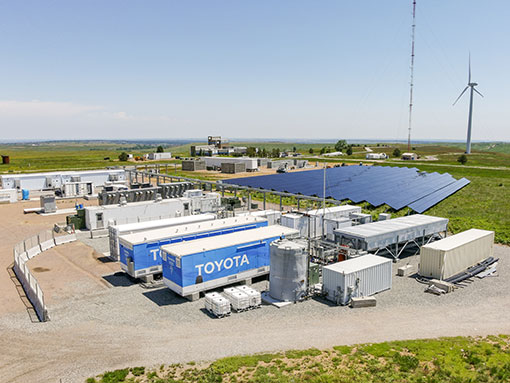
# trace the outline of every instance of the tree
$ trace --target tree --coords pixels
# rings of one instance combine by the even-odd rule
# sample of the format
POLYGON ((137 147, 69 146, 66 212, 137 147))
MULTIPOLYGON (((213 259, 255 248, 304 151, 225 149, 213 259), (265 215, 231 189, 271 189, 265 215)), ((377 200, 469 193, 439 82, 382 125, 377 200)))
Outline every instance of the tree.
POLYGON ((467 163, 468 159, 466 155, 464 154, 460 155, 457 160, 461 165, 465 165, 467 163))
POLYGON ((256 148, 254 147, 248 147, 246 153, 248 157, 255 157, 256 155, 256 148))
POLYGON ((346 154, 350 156, 351 154, 352 156, 353 150, 352 152, 352 148, 350 145, 347 149, 346 154))
POLYGON ((126 152, 122 152, 119 156, 120 157, 118 157, 120 161, 127 161, 128 159, 128 154, 126 152))
POLYGON ((157 148, 156 152, 159 153, 163 153, 164 151, 164 150, 163 146, 159 145, 157 148))
POLYGON ((397 158, 399 158, 401 156, 401 152, 399 148, 395 148, 393 152, 393 156, 397 158))
POLYGON ((342 151, 347 145, 347 144, 346 140, 338 140, 336 144, 335 145, 335 150, 338 151, 342 151))
POLYGON ((314 153, 314 149, 312 148, 309 149, 309 154, 313 154, 314 153))
POLYGON ((294 146, 293 149, 294 154, 297 150, 297 147, 294 146))
POLYGON ((320 153, 321 155, 325 153, 326 151, 326 147, 322 147, 320 151, 320 153))

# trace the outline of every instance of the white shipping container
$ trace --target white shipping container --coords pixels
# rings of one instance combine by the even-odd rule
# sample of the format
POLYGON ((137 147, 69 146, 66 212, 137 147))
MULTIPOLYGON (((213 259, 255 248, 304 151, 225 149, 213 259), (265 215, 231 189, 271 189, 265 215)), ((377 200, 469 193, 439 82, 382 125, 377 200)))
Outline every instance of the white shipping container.
POLYGON ((421 247, 419 273, 423 276, 441 280, 446 279, 463 271, 492 256, 493 256, 494 232, 490 231, 475 229, 471 229, 421 247))
POLYGON ((326 294, 327 299, 338 304, 344 305, 348 304, 351 298, 357 297, 370 296, 377 293, 391 288, 392 280, 392 262, 390 259, 374 255, 365 255, 323 267, 323 289, 326 294))

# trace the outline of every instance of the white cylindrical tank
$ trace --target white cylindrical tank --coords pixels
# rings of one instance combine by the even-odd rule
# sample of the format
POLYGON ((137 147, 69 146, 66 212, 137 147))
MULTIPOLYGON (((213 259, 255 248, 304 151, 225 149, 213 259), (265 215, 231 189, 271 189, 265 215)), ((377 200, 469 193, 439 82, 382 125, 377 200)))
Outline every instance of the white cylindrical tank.
POLYGON ((307 284, 307 273, 308 255, 306 251, 306 244, 286 239, 282 239, 273 242, 270 247, 270 296, 278 300, 285 301, 298 301, 306 294, 307 284))

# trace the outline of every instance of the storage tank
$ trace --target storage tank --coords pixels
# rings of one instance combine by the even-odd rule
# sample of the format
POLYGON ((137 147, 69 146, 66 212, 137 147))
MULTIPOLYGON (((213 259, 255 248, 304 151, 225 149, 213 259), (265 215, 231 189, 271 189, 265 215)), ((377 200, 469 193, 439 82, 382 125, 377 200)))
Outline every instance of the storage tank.
POLYGON ((301 242, 282 239, 272 243, 270 247, 270 296, 278 300, 294 302, 301 299, 306 293, 307 285, 307 273, 308 255, 306 251, 306 244, 301 242))

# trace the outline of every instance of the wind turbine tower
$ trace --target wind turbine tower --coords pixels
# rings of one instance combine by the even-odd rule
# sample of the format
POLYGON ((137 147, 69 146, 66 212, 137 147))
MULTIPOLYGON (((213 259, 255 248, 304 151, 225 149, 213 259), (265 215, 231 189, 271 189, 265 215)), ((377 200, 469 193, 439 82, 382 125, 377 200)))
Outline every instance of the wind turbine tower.
POLYGON ((470 55, 469 58, 468 84, 467 85, 453 104, 454 106, 457 102, 461 98, 468 88, 470 88, 470 101, 469 105, 468 124, 467 136, 466 149, 466 154, 471 154, 471 138, 472 124, 473 102, 473 98, 474 92, 478 93, 482 98, 483 96, 475 87, 479 84, 475 82, 471 82, 471 72, 470 55))

